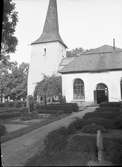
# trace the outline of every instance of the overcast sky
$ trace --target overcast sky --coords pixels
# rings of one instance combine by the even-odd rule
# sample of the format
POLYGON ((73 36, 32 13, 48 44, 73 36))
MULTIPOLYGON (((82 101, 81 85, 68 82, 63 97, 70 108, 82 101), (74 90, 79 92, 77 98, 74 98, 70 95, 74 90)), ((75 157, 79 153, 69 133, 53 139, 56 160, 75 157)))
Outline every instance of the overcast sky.
MULTIPOLYGON (((69 50, 77 47, 81 47, 85 49, 95 48, 105 44, 112 45, 112 39, 115 38, 116 40, 116 46, 122 48, 122 0, 57 0, 58 12, 59 24, 60 34, 64 42, 68 46, 69 50)), ((25 62, 30 62, 30 54, 31 48, 30 43, 37 39, 41 35, 45 19, 48 6, 49 0, 13 0, 16 4, 16 9, 18 12, 18 17, 19 21, 18 21, 15 34, 18 39, 18 44, 16 52, 11 56, 11 60, 17 61, 18 63, 25 62)))

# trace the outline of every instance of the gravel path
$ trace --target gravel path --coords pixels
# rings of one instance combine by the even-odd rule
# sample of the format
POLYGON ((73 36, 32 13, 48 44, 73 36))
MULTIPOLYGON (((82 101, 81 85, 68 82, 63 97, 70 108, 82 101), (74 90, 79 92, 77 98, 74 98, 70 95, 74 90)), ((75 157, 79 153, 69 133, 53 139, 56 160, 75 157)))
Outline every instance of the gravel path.
POLYGON ((71 114, 71 115, 66 117, 62 119, 51 123, 47 125, 43 126, 24 135, 15 139, 11 140, 1 144, 1 151, 3 156, 2 160, 4 167, 10 166, 14 167, 15 166, 24 166, 25 162, 36 153, 37 153, 39 148, 41 148, 37 146, 42 146, 42 151, 44 147, 43 142, 45 137, 49 132, 58 128, 62 126, 66 126, 71 122, 72 122, 75 117, 77 117, 82 118, 85 113, 94 111, 95 109, 95 107, 90 107, 88 108, 87 108, 83 111, 76 113, 71 114))

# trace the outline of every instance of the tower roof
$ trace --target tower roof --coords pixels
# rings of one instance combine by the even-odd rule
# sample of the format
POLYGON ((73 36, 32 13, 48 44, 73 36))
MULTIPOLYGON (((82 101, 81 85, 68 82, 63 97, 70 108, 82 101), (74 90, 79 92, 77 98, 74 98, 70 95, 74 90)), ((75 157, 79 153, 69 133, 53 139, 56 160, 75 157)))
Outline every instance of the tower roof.
POLYGON ((58 17, 57 8, 57 4, 56 0, 50 0, 49 3, 47 14, 45 22, 43 29, 43 31, 41 35, 37 40, 32 43, 33 44, 45 43, 49 42, 53 42, 58 41, 63 45, 65 46, 63 47, 67 47, 64 43, 61 37, 60 36, 59 32, 58 17))

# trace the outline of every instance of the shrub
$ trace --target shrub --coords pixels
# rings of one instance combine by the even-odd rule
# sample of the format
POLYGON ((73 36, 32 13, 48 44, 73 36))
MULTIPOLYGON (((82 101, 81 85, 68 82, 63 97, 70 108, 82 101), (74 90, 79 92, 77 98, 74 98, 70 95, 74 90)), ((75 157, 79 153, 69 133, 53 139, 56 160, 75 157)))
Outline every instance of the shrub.
POLYGON ((6 131, 6 127, 2 124, 0 122, 0 137, 4 135, 5 135, 6 131))
POLYGON ((94 116, 93 118, 85 119, 83 119, 83 124, 84 126, 90 124, 95 123, 95 124, 104 126, 105 129, 114 129, 115 128, 114 121, 113 121, 109 119, 101 118, 97 117, 95 118, 94 116))
POLYGON ((78 118, 75 119, 77 120, 75 120, 71 123, 69 124, 67 128, 68 134, 72 134, 77 131, 81 129, 83 127, 83 123, 82 119, 78 118))
POLYGON ((107 130, 103 127, 105 126, 99 125, 93 123, 88 125, 83 126, 83 128, 81 130, 82 132, 87 133, 97 133, 97 130, 101 130, 103 132, 107 132, 107 130))
POLYGON ((67 143, 67 138, 68 136, 67 131, 65 127, 61 127, 61 128, 55 130, 49 133, 46 137, 44 141, 45 147, 46 152, 49 154, 51 154, 62 151, 66 147, 67 143))

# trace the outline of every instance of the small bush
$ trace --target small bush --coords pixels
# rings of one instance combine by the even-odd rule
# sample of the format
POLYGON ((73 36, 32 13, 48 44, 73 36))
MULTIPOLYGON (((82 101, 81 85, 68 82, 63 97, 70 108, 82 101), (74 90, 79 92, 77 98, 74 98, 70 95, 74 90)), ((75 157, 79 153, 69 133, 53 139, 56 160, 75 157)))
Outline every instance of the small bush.
POLYGON ((46 152, 49 154, 51 154, 62 151, 66 147, 67 143, 67 138, 68 136, 67 131, 65 127, 61 127, 61 128, 55 130, 49 133, 46 137, 44 141, 45 147, 46 152))
POLYGON ((97 133, 97 130, 101 130, 103 132, 107 132, 107 131, 102 125, 98 125, 93 123, 88 125, 83 126, 83 129, 82 127, 81 132, 95 134, 93 133, 97 133))
POLYGON ((6 127, 4 125, 0 124, 0 137, 4 135, 5 135, 6 131, 6 127))

